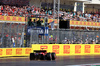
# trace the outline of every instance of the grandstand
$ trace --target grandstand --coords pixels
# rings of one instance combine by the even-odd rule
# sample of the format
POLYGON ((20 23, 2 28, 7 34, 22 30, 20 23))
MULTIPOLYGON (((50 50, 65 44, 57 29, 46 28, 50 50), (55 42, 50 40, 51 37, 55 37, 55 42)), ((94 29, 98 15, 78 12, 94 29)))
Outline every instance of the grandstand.
MULTIPOLYGON (((0 15, 2 15, 2 16, 0 16, 1 19, 0 19, 0 22, 4 22, 5 21, 9 23, 10 20, 10 24, 11 22, 18 23, 20 22, 20 23, 25 23, 25 17, 27 17, 28 14, 30 9, 31 10, 31 14, 42 14, 43 15, 44 14, 44 15, 47 14, 48 15, 49 19, 54 19, 53 15, 54 15, 53 8, 55 6, 53 5, 53 0, 49 1, 49 0, 47 0, 45 1, 45 0, 39 0, 38 2, 37 0, 30 0, 30 1, 27 1, 27 0, 23 1, 23 0, 21 0, 21 2, 19 3, 19 1, 17 0, 17 1, 14 0, 14 1, 13 0, 9 0, 9 2, 5 3, 6 0, 1 1, 2 2, 2 4, 5 4, 5 5, 1 5, 0 9, 2 10, 0 11, 0 15), (17 16, 17 17, 11 17, 11 16, 17 16), (25 4, 25 1, 27 4, 25 4), (27 6, 27 5, 30 5, 30 6, 27 6), (4 17, 4 16, 7 16, 7 17, 4 17), (18 4, 16 5, 17 2, 18 4), (22 1, 23 3, 21 3, 22 1), (22 4, 20 5, 20 3, 22 4), (21 6, 20 8, 19 6, 21 6), (13 2, 13 3, 10 3, 13 2), (26 5, 24 6, 24 5, 26 5), (33 6, 33 5, 35 5, 33 6), (3 20, 3 19, 5 19, 3 20), (4 3, 3 3, 4 2, 4 3), (24 3, 24 4, 23 4, 24 3), (7 5, 8 4, 8 5, 7 5), (18 6, 17 5, 18 5, 18 6), (21 6, 22 5, 22 6, 21 6), (10 17, 9 16, 10 16, 10 17)), ((95 8, 94 9, 92 8, 93 10, 90 9, 90 10, 88 10, 88 13, 87 10, 88 8, 87 7, 91 8, 89 6, 91 6, 91 5, 89 5, 90 3, 93 4, 92 1, 83 0, 82 1, 80 0, 79 2, 78 0, 72 1, 70 0, 69 2, 68 0, 65 1, 65 0, 62 0, 60 3, 62 4, 60 5, 60 12, 59 12, 59 17, 61 17, 63 15, 63 19, 70 19, 72 23, 71 23, 72 25, 69 26, 73 29, 73 26, 74 24, 72 24, 75 21, 93 22, 94 23, 94 22, 100 22, 100 17, 99 17, 99 9, 98 10, 97 9, 95 10, 95 8), (83 10, 86 9, 86 10, 83 10), (91 12, 91 11, 93 11, 91 12)), ((82 29, 84 29, 84 27, 86 27, 86 25, 84 26, 84 25, 82 26, 82 25, 76 25, 74 27, 76 27, 76 30, 77 28, 81 27, 82 29), (77 26, 77 27, 76 26, 77 26)), ((93 27, 90 25, 90 26, 87 26, 88 28, 92 29, 92 28, 96 28, 98 30, 97 28, 99 28, 99 26, 93 26, 93 27), (92 27, 92 28, 91 27, 92 27)), ((57 14, 56 14, 55 18, 57 18, 57 14)), ((49 20, 50 22, 49 23, 52 22, 52 20, 49 20)), ((100 25, 97 23, 95 25, 100 25)), ((95 6, 95 5, 92 5, 95 6)), ((91 23, 88 23, 91 24, 91 23)), ((58 23, 56 22, 56 23, 58 23)), ((94 2, 94 1, 93 2, 94 2)), ((77 22, 76 22, 77 23, 77 22)))

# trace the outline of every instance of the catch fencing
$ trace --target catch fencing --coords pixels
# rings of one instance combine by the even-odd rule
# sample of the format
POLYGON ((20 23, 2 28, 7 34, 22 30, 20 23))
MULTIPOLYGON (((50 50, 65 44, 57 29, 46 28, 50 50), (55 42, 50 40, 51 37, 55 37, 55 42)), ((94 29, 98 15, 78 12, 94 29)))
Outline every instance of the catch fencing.
POLYGON ((24 35, 25 29, 25 25, 23 25, 19 23, 20 24, 10 23, 3 23, 1 24, 0 25, 0 48, 6 48, 19 47, 24 47, 24 35))
POLYGON ((53 30, 49 29, 48 34, 48 36, 43 35, 39 35, 38 30, 36 32, 36 28, 34 31, 34 28, 31 32, 33 33, 31 33, 30 44, 87 44, 100 43, 100 31, 86 30, 72 30, 70 29, 71 30, 65 29, 57 29, 53 30))
POLYGON ((19 23, 20 24, 10 23, 1 23, 0 26, 0 48, 6 48, 21 47, 30 47, 32 43, 33 44, 93 44, 93 41, 95 45, 96 43, 100 44, 100 31, 98 30, 99 31, 87 30, 80 30, 64 29, 53 29, 55 30, 49 29, 47 33, 49 34, 47 35, 40 35, 40 31, 39 33, 38 29, 32 29, 30 35, 27 35, 26 31, 27 33, 27 30, 26 25, 23 25, 19 23))

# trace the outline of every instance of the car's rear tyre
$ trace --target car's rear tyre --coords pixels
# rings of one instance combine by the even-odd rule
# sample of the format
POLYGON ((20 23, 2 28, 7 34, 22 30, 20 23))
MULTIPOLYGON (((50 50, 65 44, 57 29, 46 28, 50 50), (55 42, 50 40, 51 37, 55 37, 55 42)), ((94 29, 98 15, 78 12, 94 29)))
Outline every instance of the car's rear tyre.
POLYGON ((40 60, 45 60, 45 56, 42 54, 40 54, 40 60))
POLYGON ((51 60, 52 58, 51 53, 47 53, 46 58, 47 60, 51 60))
POLYGON ((30 60, 35 60, 35 54, 34 53, 30 53, 30 60))
POLYGON ((57 59, 56 58, 56 54, 55 53, 51 53, 52 59, 53 60, 57 59))

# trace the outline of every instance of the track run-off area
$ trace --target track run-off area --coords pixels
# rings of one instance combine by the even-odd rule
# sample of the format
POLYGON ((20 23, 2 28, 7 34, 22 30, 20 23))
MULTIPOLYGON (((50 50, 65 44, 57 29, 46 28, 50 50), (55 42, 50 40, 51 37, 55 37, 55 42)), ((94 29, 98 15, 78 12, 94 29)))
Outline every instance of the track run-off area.
POLYGON ((0 58, 0 66, 85 66, 89 65, 87 66, 91 65, 89 66, 94 65, 100 65, 100 56, 98 55, 94 55, 96 56, 57 56, 57 59, 54 61, 48 61, 44 60, 46 61, 36 60, 30 61, 29 57, 12 57, 0 58))

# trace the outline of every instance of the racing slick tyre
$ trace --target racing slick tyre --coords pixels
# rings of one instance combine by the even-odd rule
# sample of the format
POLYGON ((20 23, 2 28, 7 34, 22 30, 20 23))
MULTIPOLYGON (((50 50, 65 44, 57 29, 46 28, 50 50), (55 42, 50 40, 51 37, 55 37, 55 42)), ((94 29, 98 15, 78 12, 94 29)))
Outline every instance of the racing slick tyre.
POLYGON ((35 60, 35 54, 34 53, 30 53, 30 60, 35 60))
POLYGON ((56 58, 56 54, 55 53, 51 53, 52 59, 53 60, 57 59, 56 58))
POLYGON ((40 60, 45 60, 45 56, 42 54, 40 54, 40 60))
POLYGON ((47 60, 51 60, 52 58, 51 53, 47 53, 46 58, 47 60))

